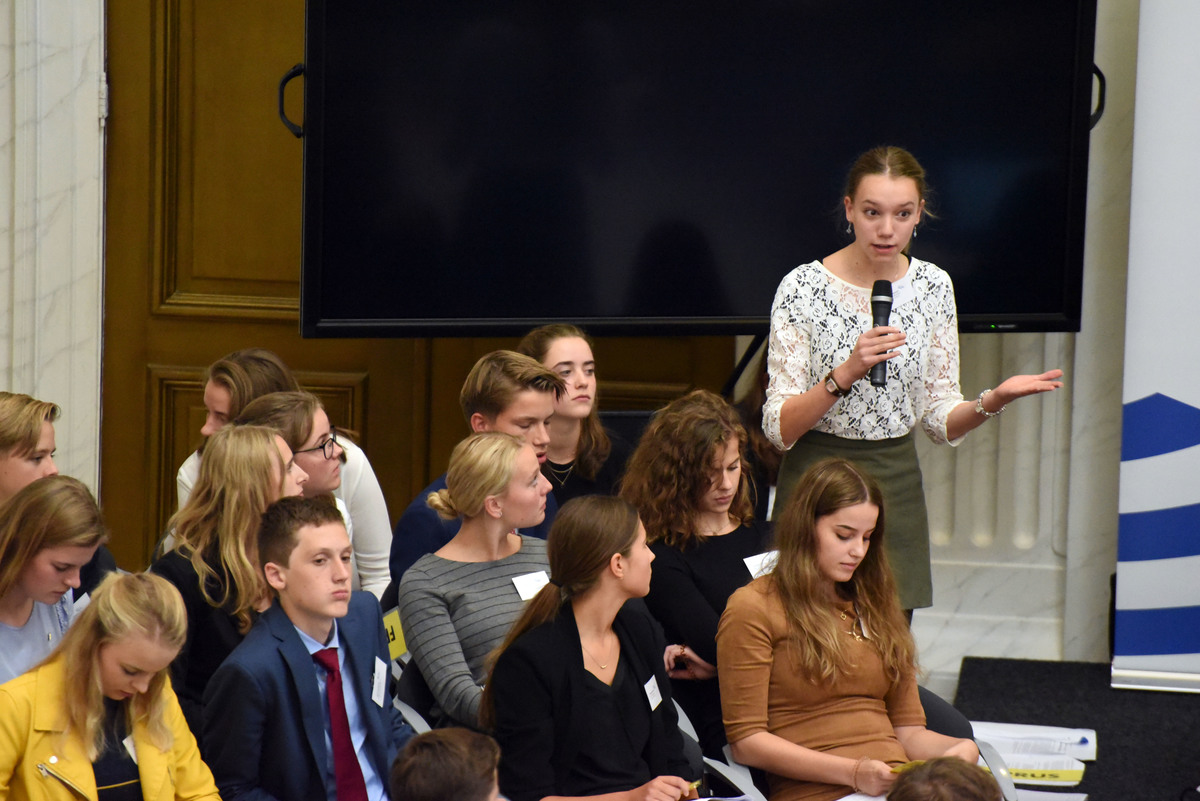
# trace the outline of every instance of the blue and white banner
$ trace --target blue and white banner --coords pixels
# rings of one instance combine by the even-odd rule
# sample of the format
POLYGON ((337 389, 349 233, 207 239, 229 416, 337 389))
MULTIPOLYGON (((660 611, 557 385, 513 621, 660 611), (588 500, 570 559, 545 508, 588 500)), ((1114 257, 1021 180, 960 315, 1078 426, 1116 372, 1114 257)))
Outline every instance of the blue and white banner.
POLYGON ((1200 335, 1200 198, 1200 99, 1200 52, 1194 37, 1200 29, 1200 4, 1192 0, 1142 0, 1140 9, 1128 282, 1115 636, 1113 686, 1200 691, 1200 335))

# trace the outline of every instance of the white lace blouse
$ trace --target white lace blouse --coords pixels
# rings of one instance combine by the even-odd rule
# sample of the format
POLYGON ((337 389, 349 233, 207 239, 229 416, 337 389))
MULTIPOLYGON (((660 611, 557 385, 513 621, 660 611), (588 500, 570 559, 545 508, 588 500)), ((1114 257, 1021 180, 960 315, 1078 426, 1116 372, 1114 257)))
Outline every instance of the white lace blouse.
MULTIPOLYGON (((875 388, 866 379, 856 382, 849 396, 840 399, 812 429, 849 439, 877 440, 904 436, 919 423, 934 442, 958 444, 947 439, 946 424, 951 410, 963 400, 959 383, 959 361, 956 309, 950 276, 933 264, 913 258, 905 276, 893 284, 892 324, 908 335, 904 354, 888 361, 887 387, 875 388)), ((848 358, 860 334, 872 327, 869 289, 851 285, 829 272, 819 260, 795 268, 782 281, 774 298, 768 347, 769 383, 763 413, 763 431, 778 447, 784 447, 780 429, 780 412, 785 401, 822 381, 828 372, 848 358)))

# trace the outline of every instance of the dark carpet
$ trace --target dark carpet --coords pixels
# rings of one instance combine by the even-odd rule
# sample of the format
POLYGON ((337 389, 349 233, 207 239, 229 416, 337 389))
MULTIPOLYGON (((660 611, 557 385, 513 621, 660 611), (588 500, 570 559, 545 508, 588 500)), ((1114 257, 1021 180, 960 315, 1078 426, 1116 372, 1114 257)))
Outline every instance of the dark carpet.
POLYGON ((1049 725, 1097 730, 1097 761, 1088 762, 1081 785, 1063 790, 1088 793, 1089 801, 1192 801, 1200 797, 1193 789, 1200 783, 1200 694, 1111 689, 1109 664, 1040 661, 967 657, 963 660, 955 706, 971 720, 1049 725))

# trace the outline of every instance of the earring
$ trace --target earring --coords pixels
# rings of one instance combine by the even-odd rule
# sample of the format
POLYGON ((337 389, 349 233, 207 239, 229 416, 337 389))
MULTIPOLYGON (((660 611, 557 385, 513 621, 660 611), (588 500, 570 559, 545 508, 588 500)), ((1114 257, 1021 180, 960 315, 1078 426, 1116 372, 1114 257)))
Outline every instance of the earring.
POLYGON ((918 228, 914 227, 912 234, 913 239, 917 238, 918 232, 918 228))
POLYGON ((845 230, 846 234, 853 234, 853 224, 849 222, 848 222, 845 230))

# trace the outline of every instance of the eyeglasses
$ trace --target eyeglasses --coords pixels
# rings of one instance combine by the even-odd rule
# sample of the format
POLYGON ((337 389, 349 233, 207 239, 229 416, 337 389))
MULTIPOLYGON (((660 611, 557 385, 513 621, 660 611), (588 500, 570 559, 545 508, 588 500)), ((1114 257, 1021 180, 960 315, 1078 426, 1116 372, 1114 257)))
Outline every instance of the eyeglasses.
POLYGON ((304 453, 320 451, 325 459, 329 460, 335 458, 335 452, 334 448, 339 445, 336 432, 336 428, 331 427, 329 438, 321 444, 312 448, 294 451, 294 455, 304 453))

